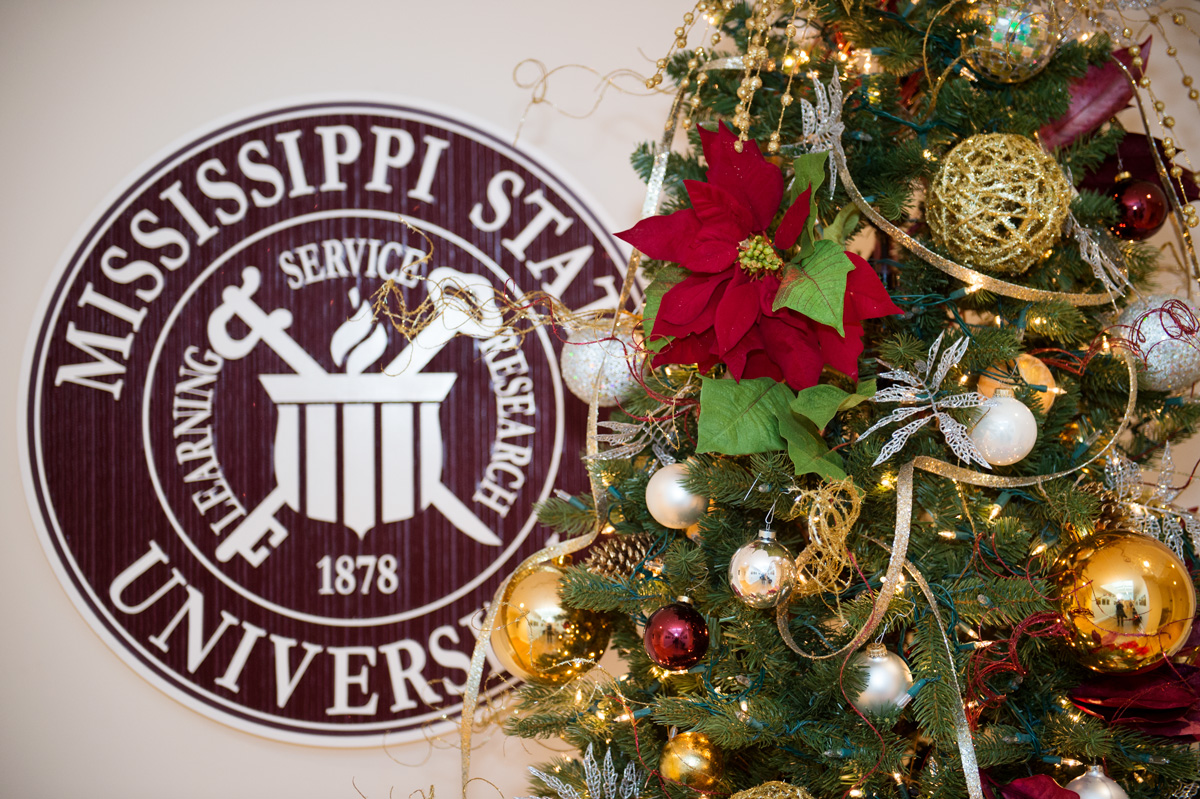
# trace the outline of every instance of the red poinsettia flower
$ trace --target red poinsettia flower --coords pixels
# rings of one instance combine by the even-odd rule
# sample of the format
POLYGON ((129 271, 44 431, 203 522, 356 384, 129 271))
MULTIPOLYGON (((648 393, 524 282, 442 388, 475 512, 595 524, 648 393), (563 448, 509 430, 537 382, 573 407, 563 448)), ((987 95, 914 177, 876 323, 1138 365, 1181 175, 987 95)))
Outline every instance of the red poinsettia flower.
POLYGON ((748 141, 740 154, 735 148, 736 136, 722 124, 715 133, 700 129, 703 152, 708 163, 707 182, 685 181, 692 207, 666 216, 649 217, 618 236, 650 257, 680 264, 689 274, 665 293, 653 325, 651 339, 672 339, 653 359, 653 365, 696 363, 703 373, 722 362, 736 380, 769 377, 797 389, 815 385, 825 364, 855 379, 862 346, 862 320, 900 313, 868 262, 848 252, 854 267, 847 276, 843 316, 844 335, 789 308, 772 310, 785 260, 782 253, 793 247, 806 226, 810 210, 810 188, 787 209, 772 238, 767 235, 785 192, 782 170, 765 160, 756 144, 748 141))

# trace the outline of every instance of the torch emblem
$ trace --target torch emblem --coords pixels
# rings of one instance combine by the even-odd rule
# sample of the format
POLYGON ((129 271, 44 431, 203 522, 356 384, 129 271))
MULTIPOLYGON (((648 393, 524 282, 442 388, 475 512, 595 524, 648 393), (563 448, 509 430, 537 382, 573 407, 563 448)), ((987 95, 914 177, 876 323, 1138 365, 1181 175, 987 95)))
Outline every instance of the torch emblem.
POLYGON ((362 538, 377 525, 402 521, 431 506, 468 537, 491 547, 502 542, 442 481, 444 457, 440 410, 457 380, 456 373, 426 373, 421 370, 457 335, 489 339, 502 329, 502 320, 489 279, 442 266, 430 272, 427 282, 433 318, 380 373, 365 373, 385 351, 388 336, 381 324, 376 324, 354 288, 350 297, 358 312, 334 332, 329 350, 344 373, 328 372, 286 332, 294 320, 287 309, 263 310, 253 298, 261 284, 261 272, 251 265, 242 271, 242 284, 225 287, 221 304, 209 315, 207 331, 211 348, 226 360, 244 359, 261 342, 271 349, 293 370, 292 374, 260 374, 259 379, 278 411, 273 450, 276 486, 217 547, 216 556, 224 563, 239 555, 258 567, 290 534, 275 515, 285 505, 315 521, 340 522, 362 538), (238 338, 229 328, 236 318, 248 333, 238 338))

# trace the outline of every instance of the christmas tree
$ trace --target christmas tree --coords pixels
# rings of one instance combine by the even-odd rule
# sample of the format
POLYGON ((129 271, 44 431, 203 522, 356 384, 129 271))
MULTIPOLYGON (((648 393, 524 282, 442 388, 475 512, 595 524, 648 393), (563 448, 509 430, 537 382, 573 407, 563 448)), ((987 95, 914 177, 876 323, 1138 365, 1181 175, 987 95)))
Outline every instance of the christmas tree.
POLYGON ((594 491, 545 501, 538 516, 561 540, 513 574, 489 614, 497 654, 524 683, 506 734, 565 741, 580 751, 538 768, 532 794, 597 799, 735 794, 760 797, 1189 797, 1197 792, 1200 691, 1193 626, 1200 523, 1176 506, 1170 480, 1146 489, 1141 465, 1170 461, 1170 444, 1197 431, 1200 408, 1182 397, 1200 375, 1196 307, 1147 292, 1159 252, 1140 241, 1170 218, 1192 268, 1195 182, 1168 136, 1173 121, 1148 94, 1145 129, 1125 131, 1112 115, 1151 88, 1140 71, 1149 55, 1115 4, 844 0, 711 2, 688 11, 648 85, 678 92, 664 141, 639 146, 632 162, 648 183, 651 215, 619 235, 633 246, 645 306, 583 325, 594 333, 567 344, 563 372, 594 409, 587 462, 594 491), (617 677, 593 665, 607 644, 628 669, 617 677))

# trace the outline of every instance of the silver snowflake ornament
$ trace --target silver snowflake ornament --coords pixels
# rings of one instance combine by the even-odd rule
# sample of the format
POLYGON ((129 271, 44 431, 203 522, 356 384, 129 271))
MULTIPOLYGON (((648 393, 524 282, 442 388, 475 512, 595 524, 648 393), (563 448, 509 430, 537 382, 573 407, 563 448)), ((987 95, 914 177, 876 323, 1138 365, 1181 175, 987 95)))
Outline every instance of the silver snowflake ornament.
POLYGON ((944 410, 950 408, 992 407, 992 400, 977 392, 950 394, 941 392, 940 387, 947 374, 963 358, 970 341, 965 337, 939 354, 944 334, 939 336, 930 349, 927 360, 916 363, 916 373, 894 368, 885 362, 878 361, 891 370, 878 375, 882 379, 894 381, 898 384, 879 390, 871 400, 875 402, 897 402, 903 404, 863 433, 860 441, 886 425, 907 420, 924 412, 928 413, 895 430, 872 465, 879 465, 900 451, 913 434, 935 419, 947 444, 958 458, 968 463, 976 463, 984 468, 991 468, 970 437, 967 428, 944 410))
MULTIPOLYGON (((816 72, 813 73, 813 79, 815 106, 806 99, 801 98, 800 103, 803 135, 802 141, 807 147, 810 153, 833 152, 841 147, 841 138, 846 127, 841 118, 843 98, 839 72, 835 69, 827 90, 819 81, 816 72)), ((836 168, 830 168, 830 196, 832 197, 836 188, 837 174, 836 168)))
MULTIPOLYGON (((593 753, 593 746, 589 744, 583 759, 587 799, 637 799, 645 777, 632 761, 627 764, 619 780, 617 772, 613 764, 611 749, 607 750, 602 765, 597 763, 593 753)), ((530 767, 528 771, 557 793, 558 799, 583 799, 578 790, 560 779, 530 767)), ((541 799, 538 797, 526 797, 523 799, 541 799)))

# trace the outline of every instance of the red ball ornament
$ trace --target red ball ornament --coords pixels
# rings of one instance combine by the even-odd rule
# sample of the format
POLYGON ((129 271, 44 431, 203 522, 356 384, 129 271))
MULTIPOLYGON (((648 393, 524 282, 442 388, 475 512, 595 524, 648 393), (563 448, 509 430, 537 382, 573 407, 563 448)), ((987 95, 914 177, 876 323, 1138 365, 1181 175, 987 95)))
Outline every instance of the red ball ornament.
POLYGON ((703 617, 690 603, 680 601, 662 607, 651 615, 646 625, 643 642, 646 651, 651 660, 660 667, 673 671, 686 670, 700 661, 708 650, 709 632, 703 617))
POLYGON ((1126 240, 1143 240, 1157 232, 1165 223, 1169 208, 1169 203, 1165 193, 1158 184, 1150 181, 1127 178, 1116 183, 1110 193, 1119 206, 1120 220, 1110 228, 1111 232, 1119 238, 1126 240))

